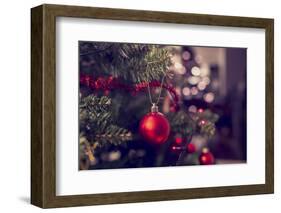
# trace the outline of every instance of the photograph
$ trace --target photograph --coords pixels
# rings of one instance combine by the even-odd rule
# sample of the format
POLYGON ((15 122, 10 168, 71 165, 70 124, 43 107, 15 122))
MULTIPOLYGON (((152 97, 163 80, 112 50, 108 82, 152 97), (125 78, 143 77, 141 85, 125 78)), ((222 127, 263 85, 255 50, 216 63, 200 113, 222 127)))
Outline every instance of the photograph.
POLYGON ((247 162, 247 118, 246 114, 247 100, 246 96, 247 48, 178 45, 164 44, 120 43, 112 42, 78 41, 78 49, 79 65, 77 72, 79 76, 79 141, 79 170, 113 169, 155 167, 212 165, 223 164, 238 164, 247 162))

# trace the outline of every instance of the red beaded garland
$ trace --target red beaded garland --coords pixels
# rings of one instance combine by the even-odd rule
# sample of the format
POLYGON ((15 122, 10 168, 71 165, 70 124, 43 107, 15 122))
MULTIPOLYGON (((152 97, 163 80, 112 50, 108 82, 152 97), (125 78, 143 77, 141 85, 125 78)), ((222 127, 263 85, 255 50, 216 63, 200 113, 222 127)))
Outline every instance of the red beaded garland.
MULTIPOLYGON (((147 82, 141 82, 133 85, 129 85, 124 83, 119 79, 112 76, 106 77, 102 77, 94 78, 88 75, 83 75, 83 73, 80 77, 80 84, 88 87, 94 90, 107 90, 109 91, 117 89, 124 90, 129 92, 133 95, 135 95, 139 92, 142 92, 146 91, 147 87, 149 86, 153 88, 157 88, 161 86, 161 82, 157 81, 147 82)), ((177 94, 176 93, 175 89, 172 85, 164 84, 163 83, 162 87, 167 90, 172 95, 174 102, 174 110, 177 111, 179 107, 178 104, 179 98, 177 94)))

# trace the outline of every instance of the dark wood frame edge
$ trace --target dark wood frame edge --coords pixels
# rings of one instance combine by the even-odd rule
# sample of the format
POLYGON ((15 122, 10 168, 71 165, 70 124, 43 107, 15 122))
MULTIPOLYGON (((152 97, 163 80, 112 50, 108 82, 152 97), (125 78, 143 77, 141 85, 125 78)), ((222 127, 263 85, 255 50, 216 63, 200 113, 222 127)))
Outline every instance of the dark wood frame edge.
POLYGON ((208 15, 147 11, 119 9, 85 7, 58 5, 46 5, 46 4, 31 9, 31 125, 31 203, 39 207, 45 208, 75 206, 107 204, 139 202, 157 201, 228 196, 274 193, 274 99, 273 95, 274 89, 274 20, 272 19, 226 16, 208 15), (204 25, 234 27, 263 28, 266 32, 266 151, 266 183, 257 185, 233 186, 229 186, 187 189, 179 189, 152 191, 132 192, 98 194, 82 195, 56 196, 56 165, 55 138, 56 98, 55 57, 55 35, 56 17, 60 16, 66 17, 108 19, 115 20, 140 21, 171 23, 204 25))

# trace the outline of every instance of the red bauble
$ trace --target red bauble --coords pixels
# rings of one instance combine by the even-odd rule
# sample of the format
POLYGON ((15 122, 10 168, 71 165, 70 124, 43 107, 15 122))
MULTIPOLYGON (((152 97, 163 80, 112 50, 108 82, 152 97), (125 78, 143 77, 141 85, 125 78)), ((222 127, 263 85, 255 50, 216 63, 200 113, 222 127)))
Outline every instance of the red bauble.
POLYGON ((181 144, 183 141, 184 140, 180 137, 176 137, 175 140, 176 145, 177 144, 181 144))
POLYGON ((202 151, 201 155, 199 156, 199 160, 201 165, 210 165, 215 163, 215 159, 212 153, 206 148, 205 147, 202 151))
POLYGON ((187 149, 188 153, 194 153, 196 150, 196 148, 194 144, 190 143, 187 145, 187 149))
POLYGON ((140 122, 139 128, 139 132, 144 139, 148 142, 152 144, 163 144, 168 139, 170 132, 170 125, 168 121, 164 115, 162 113, 158 112, 152 112, 145 115, 140 122))

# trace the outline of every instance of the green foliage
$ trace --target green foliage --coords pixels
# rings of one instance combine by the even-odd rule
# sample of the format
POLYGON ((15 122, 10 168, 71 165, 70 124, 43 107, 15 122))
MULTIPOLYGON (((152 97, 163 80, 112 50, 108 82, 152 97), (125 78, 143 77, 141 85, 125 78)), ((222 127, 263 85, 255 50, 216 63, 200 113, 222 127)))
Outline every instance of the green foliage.
POLYGON ((86 129, 92 133, 98 133, 103 132, 108 125, 112 122, 111 115, 112 117, 111 107, 112 109, 111 101, 108 97, 104 96, 100 97, 100 98, 94 95, 89 95, 81 100, 80 103, 79 107, 80 123, 80 129, 86 129))
POLYGON ((219 118, 219 116, 215 113, 214 113, 207 109, 200 113, 197 113, 195 117, 197 122, 204 121, 205 121, 204 125, 199 125, 200 127, 200 134, 205 135, 210 138, 211 137, 215 135, 216 127, 215 128, 215 123, 219 118))
POLYGON ((214 123, 210 122, 205 123, 207 124, 201 126, 200 131, 200 132, 202 135, 206 135, 207 137, 211 137, 215 135, 216 128, 215 127, 214 123))
POLYGON ((199 133, 208 137, 212 137, 215 133, 216 127, 215 129, 215 124, 214 124, 218 119, 219 118, 217 114, 213 113, 209 110, 205 110, 204 112, 190 113, 190 114, 185 111, 181 110, 176 113, 170 113, 168 116, 169 121, 170 121, 172 132, 179 133, 184 136, 191 136, 196 133, 199 133), (203 124, 200 122, 204 121, 204 123, 203 124))
POLYGON ((140 82, 144 80, 144 81, 149 82, 155 80, 161 80, 161 78, 167 74, 169 70, 169 66, 171 66, 170 54, 167 49, 159 48, 155 47, 157 46, 152 46, 150 52, 147 53, 145 57, 145 61, 147 65, 146 70, 146 71, 141 73, 140 78, 140 82))
POLYGON ((115 125, 109 125, 105 130, 103 134, 97 134, 95 138, 100 145, 105 145, 108 143, 115 145, 119 145, 127 141, 132 140, 132 133, 126 129, 124 128, 119 127, 115 125))
POLYGON ((90 65, 91 66, 83 67, 83 72, 93 73, 94 70, 95 75, 102 75, 106 74, 126 80, 128 82, 135 83, 146 82, 154 80, 160 80, 168 71, 169 66, 171 65, 171 61, 169 55, 170 54, 167 49, 162 48, 158 45, 150 45, 150 46, 139 44, 111 43, 96 43, 80 42, 80 54, 81 60, 86 58, 90 65))
POLYGON ((112 117, 112 103, 111 99, 106 96, 97 97, 96 95, 90 95, 85 97, 80 100, 79 110, 80 122, 80 134, 87 133, 87 138, 90 143, 94 143, 97 142, 101 146, 108 142, 112 144, 117 145, 123 142, 131 140, 131 135, 130 131, 124 128, 118 126, 114 124, 114 120, 112 117))
POLYGON ((209 121, 210 122, 215 123, 217 122, 219 118, 218 114, 212 112, 211 110, 207 109, 202 112, 197 114, 200 120, 201 119, 205 119, 209 121))
POLYGON ((179 133, 185 136, 192 134, 196 129, 196 123, 189 115, 189 114, 182 110, 175 113, 170 113, 168 116, 168 118, 170 122, 172 132, 177 133, 179 133))

